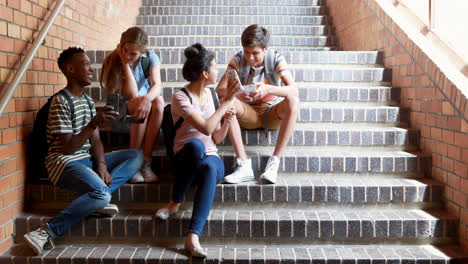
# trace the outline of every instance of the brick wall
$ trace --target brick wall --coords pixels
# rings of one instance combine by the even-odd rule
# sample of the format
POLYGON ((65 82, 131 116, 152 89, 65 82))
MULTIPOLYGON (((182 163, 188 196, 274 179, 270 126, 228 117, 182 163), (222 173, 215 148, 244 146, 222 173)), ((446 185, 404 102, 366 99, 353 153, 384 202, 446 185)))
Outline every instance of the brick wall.
POLYGON ((410 126, 419 129, 421 133, 420 147, 423 152, 432 157, 432 177, 445 184, 444 198, 446 207, 449 211, 460 218, 460 238, 463 246, 468 247, 468 131, 468 110, 466 97, 460 91, 433 62, 403 31, 380 7, 374 0, 327 0, 327 5, 335 27, 338 47, 343 50, 383 50, 385 66, 392 70, 392 84, 394 89, 401 90, 401 107, 410 110, 410 126))
MULTIPOLYGON (((13 218, 23 210, 25 173, 25 144, 23 140, 29 133, 34 117, 35 112, 42 106, 49 96, 63 87, 65 83, 65 79, 60 72, 56 63, 57 56, 62 50, 70 46, 82 46, 85 50, 98 49, 113 49, 120 38, 121 32, 128 27, 135 25, 140 1, 128 0, 67 0, 65 5, 28 70, 17 89, 4 114, 0 116, 0 255, 12 242, 11 235, 13 231, 13 218)), ((24 56, 26 46, 31 40, 43 21, 44 16, 48 13, 52 0, 0 0, 0 89, 5 89, 7 80, 14 71, 19 59, 24 56)))

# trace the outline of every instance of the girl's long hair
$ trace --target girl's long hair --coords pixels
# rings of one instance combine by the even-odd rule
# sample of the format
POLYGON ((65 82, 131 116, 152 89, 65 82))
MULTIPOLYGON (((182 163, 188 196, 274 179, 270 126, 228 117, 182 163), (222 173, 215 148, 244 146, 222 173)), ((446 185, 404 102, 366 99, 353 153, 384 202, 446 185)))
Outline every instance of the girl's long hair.
MULTIPOLYGON (((121 93, 122 89, 123 77, 123 66, 120 59, 119 54, 117 49, 115 49, 106 56, 103 62, 101 70, 100 81, 101 88, 105 89, 108 94, 116 94, 121 93)), ((145 53, 148 41, 147 35, 141 28, 137 27, 131 27, 122 33, 120 41, 120 47, 122 47, 127 43, 135 43, 139 48, 141 53, 145 53)))

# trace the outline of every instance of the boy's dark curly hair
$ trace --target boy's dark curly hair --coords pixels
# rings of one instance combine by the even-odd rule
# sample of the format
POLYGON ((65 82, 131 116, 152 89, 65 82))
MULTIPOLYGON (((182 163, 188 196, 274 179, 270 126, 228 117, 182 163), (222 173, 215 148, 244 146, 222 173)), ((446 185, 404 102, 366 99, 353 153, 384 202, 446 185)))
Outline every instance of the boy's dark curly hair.
POLYGON ((61 70, 63 71, 63 68, 75 54, 79 53, 83 53, 85 52, 82 48, 76 47, 69 47, 69 48, 63 51, 59 56, 57 60, 58 65, 61 70))

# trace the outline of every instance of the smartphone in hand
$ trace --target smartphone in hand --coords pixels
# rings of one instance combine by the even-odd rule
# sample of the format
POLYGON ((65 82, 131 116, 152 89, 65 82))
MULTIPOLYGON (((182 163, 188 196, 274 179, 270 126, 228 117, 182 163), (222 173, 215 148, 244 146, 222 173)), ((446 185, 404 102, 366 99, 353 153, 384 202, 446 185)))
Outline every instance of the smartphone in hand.
POLYGON ((120 100, 120 94, 108 94, 107 96, 107 100, 106 105, 110 105, 113 106, 114 110, 114 111, 119 112, 120 100))

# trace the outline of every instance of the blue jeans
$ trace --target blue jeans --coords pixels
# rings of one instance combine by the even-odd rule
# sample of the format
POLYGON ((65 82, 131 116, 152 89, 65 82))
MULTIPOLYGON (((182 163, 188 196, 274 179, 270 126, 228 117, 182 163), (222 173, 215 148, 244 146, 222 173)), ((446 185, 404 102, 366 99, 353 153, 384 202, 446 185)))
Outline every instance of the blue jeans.
POLYGON ((212 205, 216 189, 216 184, 220 182, 224 176, 224 162, 217 156, 211 155, 207 156, 205 150, 204 144, 199 139, 192 139, 186 143, 180 151, 174 156, 173 170, 174 180, 172 200, 177 203, 182 202, 186 191, 189 185, 193 183, 198 185, 195 196, 189 232, 195 233, 199 236, 201 236, 204 226, 212 205))
POLYGON ((108 187, 98 174, 93 169, 95 163, 93 159, 88 158, 70 162, 64 169, 57 183, 58 187, 69 189, 81 195, 70 204, 56 216, 46 223, 45 228, 49 235, 53 238, 63 235, 66 230, 86 217, 97 210, 103 208, 108 205, 111 199, 111 194, 128 181, 136 173, 140 170, 143 162, 143 156, 141 152, 136 150, 120 150, 105 154, 105 159, 108 170, 112 178, 112 182, 108 187))

